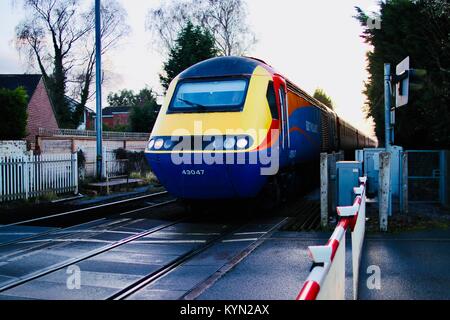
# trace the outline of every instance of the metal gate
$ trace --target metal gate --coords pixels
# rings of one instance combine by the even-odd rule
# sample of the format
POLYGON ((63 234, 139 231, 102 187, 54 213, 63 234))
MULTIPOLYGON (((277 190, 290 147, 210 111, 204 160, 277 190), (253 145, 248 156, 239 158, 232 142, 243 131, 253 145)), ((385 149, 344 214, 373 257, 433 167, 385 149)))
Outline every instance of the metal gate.
POLYGON ((448 152, 444 151, 433 151, 407 150, 408 160, 408 202, 417 202, 440 203, 445 205, 447 201, 447 193, 448 175, 447 170, 448 152))

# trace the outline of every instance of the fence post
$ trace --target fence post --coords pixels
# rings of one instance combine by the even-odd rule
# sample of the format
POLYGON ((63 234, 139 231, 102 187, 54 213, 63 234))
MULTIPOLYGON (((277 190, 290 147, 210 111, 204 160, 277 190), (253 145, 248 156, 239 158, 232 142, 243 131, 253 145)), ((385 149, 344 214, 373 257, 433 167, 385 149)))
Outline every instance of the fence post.
POLYGON ((75 153, 72 153, 72 167, 73 181, 75 188, 75 194, 78 194, 79 190, 78 189, 78 181, 79 177, 78 172, 78 155, 75 151, 75 153))
POLYGON ((28 161, 30 156, 26 155, 24 156, 23 157, 23 176, 22 178, 24 186, 25 198, 27 201, 29 197, 29 174, 30 176, 28 161))
POLYGON ((328 157, 327 153, 321 153, 320 158, 320 172, 321 177, 320 189, 321 197, 320 195, 321 201, 321 226, 324 228, 328 226, 328 157))
POLYGON ((102 169, 101 176, 103 178, 107 178, 107 167, 106 169, 107 162, 106 155, 107 157, 107 152, 106 148, 103 148, 102 161, 103 161, 102 165, 102 169))
POLYGON ((408 156, 407 152, 403 152, 402 155, 402 182, 401 186, 402 190, 401 195, 401 212, 405 214, 409 213, 408 212, 408 162, 408 156))
POLYGON ((388 221, 390 198, 390 162, 391 156, 389 152, 380 153, 380 160, 379 183, 380 188, 379 193, 379 210, 380 230, 387 233, 388 227, 388 221))

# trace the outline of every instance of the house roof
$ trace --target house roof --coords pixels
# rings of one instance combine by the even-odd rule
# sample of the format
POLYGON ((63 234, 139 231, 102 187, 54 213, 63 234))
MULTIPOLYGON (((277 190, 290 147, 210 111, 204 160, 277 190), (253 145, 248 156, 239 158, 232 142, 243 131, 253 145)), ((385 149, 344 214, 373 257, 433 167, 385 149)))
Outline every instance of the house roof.
MULTIPOLYGON (((69 108, 73 111, 75 111, 75 110, 80 103, 80 102, 68 96, 65 96, 66 101, 68 104, 69 108)), ((89 108, 85 106, 84 109, 86 111, 89 113, 95 113, 94 111, 89 108)))
POLYGON ((126 107, 120 106, 118 107, 107 107, 102 110, 102 115, 105 116, 112 116, 113 114, 122 113, 130 113, 132 107, 126 107))
POLYGON ((43 75, 37 74, 0 74, 0 88, 4 88, 8 89, 13 90, 19 87, 24 87, 30 100, 33 95, 35 90, 43 75))

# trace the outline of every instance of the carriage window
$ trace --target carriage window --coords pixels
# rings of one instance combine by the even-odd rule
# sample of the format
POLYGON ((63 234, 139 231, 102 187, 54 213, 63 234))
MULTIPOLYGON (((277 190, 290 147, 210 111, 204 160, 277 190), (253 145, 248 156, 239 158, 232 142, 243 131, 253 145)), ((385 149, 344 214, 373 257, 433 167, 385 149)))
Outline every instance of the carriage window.
POLYGON ((276 98, 274 86, 272 81, 270 81, 268 86, 267 93, 267 98, 269 105, 271 113, 273 119, 278 120, 279 118, 278 108, 276 102, 276 98))
POLYGON ((235 79, 231 80, 205 81, 183 82, 179 84, 170 105, 169 112, 189 112, 240 111, 244 105, 248 84, 247 79, 235 79))
POLYGON ((280 99, 280 103, 282 110, 282 112, 285 113, 286 111, 286 95, 283 87, 281 86, 280 85, 279 92, 280 99))

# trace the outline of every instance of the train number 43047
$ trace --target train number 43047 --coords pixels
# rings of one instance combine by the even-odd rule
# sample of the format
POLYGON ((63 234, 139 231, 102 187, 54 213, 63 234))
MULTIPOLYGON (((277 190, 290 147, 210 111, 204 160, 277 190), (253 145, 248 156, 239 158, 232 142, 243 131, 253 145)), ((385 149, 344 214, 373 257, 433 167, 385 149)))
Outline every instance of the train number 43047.
POLYGON ((193 176, 203 176, 205 174, 205 170, 183 170, 182 173, 182 175, 193 176))

